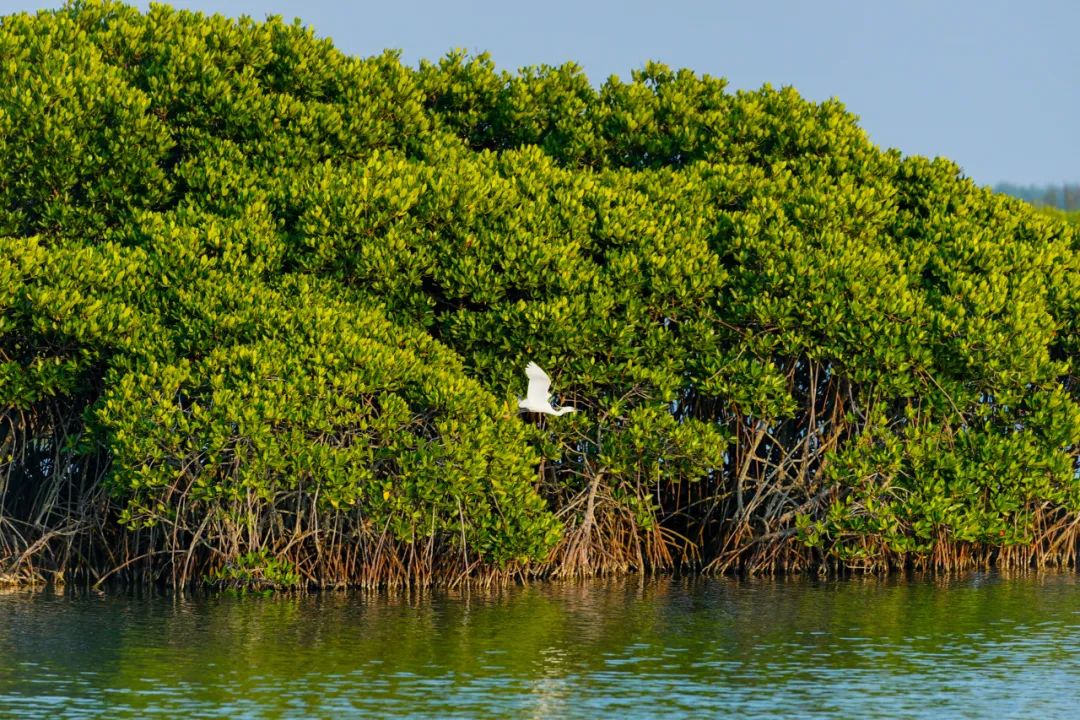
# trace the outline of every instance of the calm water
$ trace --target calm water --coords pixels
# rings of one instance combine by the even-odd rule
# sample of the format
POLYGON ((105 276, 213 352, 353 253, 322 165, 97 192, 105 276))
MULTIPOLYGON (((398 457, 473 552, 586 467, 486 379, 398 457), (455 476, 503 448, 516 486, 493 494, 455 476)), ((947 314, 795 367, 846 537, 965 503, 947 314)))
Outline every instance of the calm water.
POLYGON ((1080 716, 1080 584, 1073 573, 1009 578, 980 573, 937 581, 861 580, 841 581, 629 580, 568 584, 538 584, 501 591, 405 596, 330 594, 302 598, 213 596, 194 598, 14 592, 0 595, 0 717, 317 717, 380 716, 557 717, 756 716, 1048 718, 1080 716))

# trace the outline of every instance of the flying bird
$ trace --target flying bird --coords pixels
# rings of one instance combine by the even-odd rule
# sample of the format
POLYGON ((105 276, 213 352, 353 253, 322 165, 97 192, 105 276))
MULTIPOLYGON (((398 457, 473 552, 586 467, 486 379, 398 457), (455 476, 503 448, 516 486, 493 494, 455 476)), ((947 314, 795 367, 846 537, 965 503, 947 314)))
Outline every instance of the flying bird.
POLYGON ((526 397, 518 400, 518 407, 527 411, 558 416, 576 411, 577 408, 566 406, 555 409, 551 404, 549 392, 551 381, 548 375, 534 362, 529 362, 525 370, 529 381, 526 397))

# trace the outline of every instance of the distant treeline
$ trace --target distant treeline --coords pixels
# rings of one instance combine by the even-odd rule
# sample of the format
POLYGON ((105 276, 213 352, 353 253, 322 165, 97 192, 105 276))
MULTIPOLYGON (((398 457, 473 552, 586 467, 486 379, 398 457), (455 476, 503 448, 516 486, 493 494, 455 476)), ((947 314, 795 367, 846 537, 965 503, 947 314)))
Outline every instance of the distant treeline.
POLYGON ((1031 185, 1025 186, 1008 183, 1000 183, 994 187, 996 191, 1021 199, 1040 206, 1046 206, 1066 210, 1080 210, 1080 184, 1046 185, 1031 185))
POLYGON ((729 93, 724 80, 653 64, 596 88, 575 64, 501 72, 488 57, 458 53, 410 69, 394 53, 350 58, 300 26, 87 0, 57 10, 3 17, 0 32, 0 578, 292 586, 423 584, 681 568, 754 572, 1075 564, 1080 536, 1080 235, 1077 228, 967 180, 953 163, 879 150, 839 101, 809 102, 791 88, 729 93), (530 359, 549 371, 571 416, 535 418, 516 411, 530 359))

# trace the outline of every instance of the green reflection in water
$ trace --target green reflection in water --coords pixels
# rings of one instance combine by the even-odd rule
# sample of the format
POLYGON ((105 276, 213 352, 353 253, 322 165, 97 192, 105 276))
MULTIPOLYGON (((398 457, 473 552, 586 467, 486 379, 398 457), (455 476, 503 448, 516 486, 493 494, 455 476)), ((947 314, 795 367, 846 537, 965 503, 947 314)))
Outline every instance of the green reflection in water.
POLYGON ((55 717, 136 716, 241 717, 442 716, 501 717, 708 715, 766 716, 821 713, 846 717, 1069 716, 1080 707, 1080 588, 1073 574, 1008 577, 977 573, 944 581, 858 579, 849 581, 669 579, 536 584, 493 592, 403 596, 334 594, 305 597, 134 597, 111 595, 72 596, 19 592, 0 595, 0 716, 55 717))

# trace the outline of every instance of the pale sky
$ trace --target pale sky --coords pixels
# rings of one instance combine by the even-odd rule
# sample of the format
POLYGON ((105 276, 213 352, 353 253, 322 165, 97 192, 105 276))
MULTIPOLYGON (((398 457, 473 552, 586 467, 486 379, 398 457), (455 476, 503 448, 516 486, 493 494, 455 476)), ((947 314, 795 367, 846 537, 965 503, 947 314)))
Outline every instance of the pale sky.
MULTIPOLYGON (((365 56, 396 47, 411 66, 423 58, 435 60, 454 48, 490 52, 499 68, 514 70, 524 65, 578 62, 596 85, 613 73, 624 77, 650 59, 728 79, 733 89, 791 85, 809 99, 839 98, 857 116, 875 143, 909 153, 953 158, 977 183, 1059 184, 1080 179, 1080 0, 739 0, 558 0, 525 2, 402 0, 387 2, 336 2, 329 0, 173 0, 172 6, 233 15, 298 17, 347 53, 365 56)), ((60 6, 63 2, 0 0, 0 14, 60 6)))

